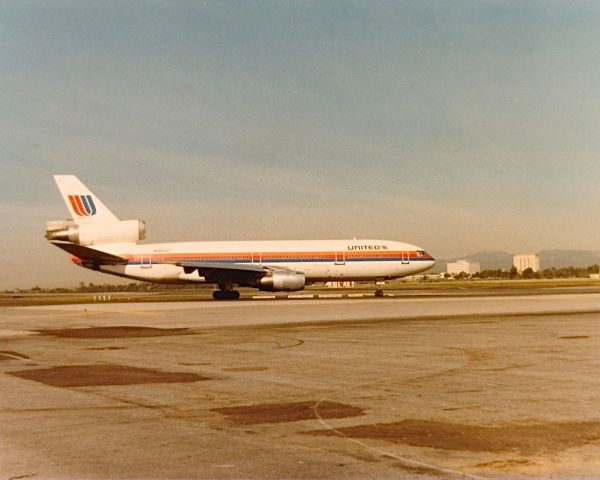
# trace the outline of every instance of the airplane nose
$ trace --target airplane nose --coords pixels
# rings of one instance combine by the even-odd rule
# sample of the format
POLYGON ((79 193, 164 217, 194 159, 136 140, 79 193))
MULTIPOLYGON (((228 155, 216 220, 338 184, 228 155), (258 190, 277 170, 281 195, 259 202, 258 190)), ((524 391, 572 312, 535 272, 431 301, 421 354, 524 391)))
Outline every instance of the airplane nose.
POLYGON ((433 267, 436 262, 433 256, 429 253, 421 249, 417 249, 417 255, 420 261, 418 262, 419 266, 419 271, 424 271, 429 269, 433 267))
POLYGON ((427 269, 432 267, 436 264, 436 260, 435 259, 430 253, 426 252, 425 253, 427 269))

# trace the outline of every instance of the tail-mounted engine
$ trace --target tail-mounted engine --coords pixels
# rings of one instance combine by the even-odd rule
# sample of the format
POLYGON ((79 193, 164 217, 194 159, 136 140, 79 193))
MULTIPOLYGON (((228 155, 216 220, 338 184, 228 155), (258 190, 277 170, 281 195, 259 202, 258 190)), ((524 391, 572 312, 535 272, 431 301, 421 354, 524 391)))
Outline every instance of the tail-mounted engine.
POLYGON ((293 271, 277 270, 259 279, 259 289, 265 291, 293 291, 302 290, 305 285, 305 274, 293 271))
POLYGON ((146 223, 142 220, 130 220, 106 223, 81 224, 77 224, 72 220, 64 220, 60 221, 53 221, 47 222, 46 233, 47 240, 59 240, 68 241, 86 246, 95 244, 136 242, 145 238, 146 230, 146 223))

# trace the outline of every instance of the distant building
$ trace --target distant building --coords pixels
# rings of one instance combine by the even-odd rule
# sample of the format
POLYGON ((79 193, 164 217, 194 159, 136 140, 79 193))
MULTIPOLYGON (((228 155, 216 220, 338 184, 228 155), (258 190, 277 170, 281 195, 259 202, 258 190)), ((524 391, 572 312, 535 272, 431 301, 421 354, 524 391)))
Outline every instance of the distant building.
POLYGON ((481 271, 480 264, 479 262, 470 262, 466 260, 458 260, 458 261, 447 264, 447 273, 451 275, 457 275, 463 272, 469 275, 472 275, 481 271))
POLYGON ((539 257, 537 253, 529 253, 527 254, 517 254, 513 256, 513 265, 517 270, 520 273, 529 268, 531 268, 534 273, 540 270, 540 264, 539 257))

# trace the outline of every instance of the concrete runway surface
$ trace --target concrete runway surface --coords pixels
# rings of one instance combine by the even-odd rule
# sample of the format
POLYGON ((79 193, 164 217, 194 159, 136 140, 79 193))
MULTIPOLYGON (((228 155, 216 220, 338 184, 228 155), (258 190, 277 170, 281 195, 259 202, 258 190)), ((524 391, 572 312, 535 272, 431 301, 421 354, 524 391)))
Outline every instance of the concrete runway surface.
POLYGON ((202 302, 75 305, 0 309, 0 478, 7 478, 343 478, 431 478, 600 477, 600 294, 435 298, 202 302))

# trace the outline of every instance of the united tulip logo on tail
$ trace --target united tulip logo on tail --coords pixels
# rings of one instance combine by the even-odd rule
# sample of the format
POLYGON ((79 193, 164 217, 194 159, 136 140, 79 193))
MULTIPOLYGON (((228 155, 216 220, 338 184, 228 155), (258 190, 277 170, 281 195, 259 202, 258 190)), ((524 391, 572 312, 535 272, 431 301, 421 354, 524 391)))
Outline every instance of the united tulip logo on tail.
POLYGON ((69 195, 68 197, 72 207, 75 213, 80 216, 92 216, 96 214, 96 207, 94 203, 91 195, 69 195))

